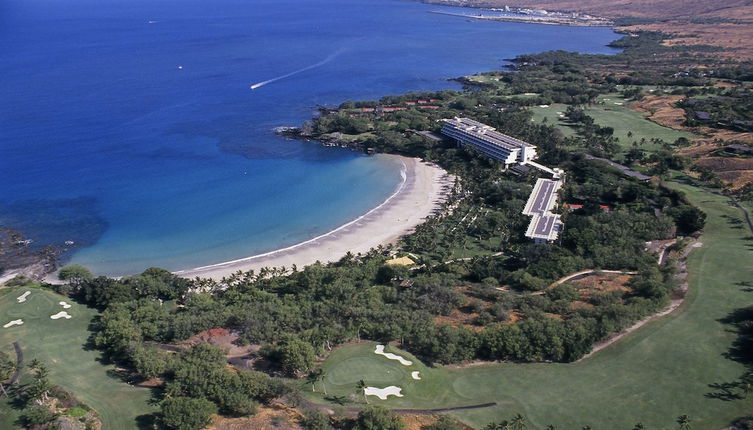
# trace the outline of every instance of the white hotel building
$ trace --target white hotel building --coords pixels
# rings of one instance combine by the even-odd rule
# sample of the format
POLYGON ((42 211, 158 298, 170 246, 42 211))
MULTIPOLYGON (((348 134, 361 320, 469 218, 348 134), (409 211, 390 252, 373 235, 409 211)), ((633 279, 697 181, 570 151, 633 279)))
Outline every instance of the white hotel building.
POLYGON ((525 164, 535 159, 537 155, 535 146, 499 132, 492 127, 470 119, 457 117, 452 119, 445 119, 441 132, 454 139, 462 146, 470 146, 494 159, 498 160, 504 163, 506 167, 513 164, 525 164))

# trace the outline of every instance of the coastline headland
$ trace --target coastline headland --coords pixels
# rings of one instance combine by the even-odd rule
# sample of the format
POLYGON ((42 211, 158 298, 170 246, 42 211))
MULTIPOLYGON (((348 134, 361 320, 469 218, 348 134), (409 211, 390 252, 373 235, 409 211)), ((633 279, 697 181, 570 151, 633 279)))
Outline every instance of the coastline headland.
POLYGON ((403 163, 403 179, 394 192, 382 203, 363 215, 329 232, 292 246, 261 254, 230 261, 174 272, 179 276, 190 278, 199 277, 219 280, 239 271, 259 270, 264 267, 284 267, 291 268, 294 264, 299 268, 318 262, 326 263, 338 260, 349 252, 353 254, 364 253, 377 246, 392 243, 411 231, 425 219, 440 208, 454 184, 454 177, 436 165, 424 162, 418 159, 387 154, 403 163))

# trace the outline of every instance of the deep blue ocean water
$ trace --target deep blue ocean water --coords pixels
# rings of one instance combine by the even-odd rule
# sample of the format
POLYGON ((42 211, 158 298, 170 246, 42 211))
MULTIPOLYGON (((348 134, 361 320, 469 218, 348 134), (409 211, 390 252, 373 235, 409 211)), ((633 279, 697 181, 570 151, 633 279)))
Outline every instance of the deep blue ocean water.
POLYGON ((290 245, 330 230, 369 210, 387 197, 399 181, 399 166, 383 157, 369 157, 346 150, 281 139, 270 130, 278 125, 298 125, 314 114, 314 106, 418 90, 458 88, 446 79, 500 67, 505 59, 523 53, 560 49, 599 53, 614 52, 604 45, 617 37, 610 29, 468 21, 462 18, 427 13, 440 8, 419 3, 378 0, 2 0, 0 10, 0 223, 24 232, 38 245, 75 240, 76 246, 68 257, 98 273, 113 275, 136 273, 151 265, 177 270, 243 257, 290 245), (249 85, 279 78, 252 91, 249 85))

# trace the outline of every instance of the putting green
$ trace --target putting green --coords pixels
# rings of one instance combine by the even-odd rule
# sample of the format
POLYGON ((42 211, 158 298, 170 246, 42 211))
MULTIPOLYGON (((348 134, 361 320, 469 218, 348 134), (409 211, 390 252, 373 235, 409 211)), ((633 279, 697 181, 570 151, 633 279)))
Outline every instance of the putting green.
MULTIPOLYGON (((0 296, 0 343, 4 351, 13 352, 9 344, 17 340, 21 345, 26 363, 35 357, 49 367, 51 381, 75 393, 77 397, 97 410, 106 429, 138 429, 137 417, 155 411, 154 407, 149 405, 150 391, 123 383, 114 373, 114 366, 100 363, 101 354, 86 345, 90 334, 87 328, 98 312, 50 291, 34 287, 19 287, 6 290, 0 296), (14 319, 23 319, 24 325, 3 329, 2 325, 14 319), (64 310, 73 318, 52 320, 50 316, 64 310), (32 291, 25 303, 19 303, 15 299, 26 291, 32 291), (60 305, 59 301, 65 301, 72 306, 66 310, 60 305)), ((10 410, 5 402, 0 402, 0 417, 0 428, 9 429, 18 412, 10 410)))

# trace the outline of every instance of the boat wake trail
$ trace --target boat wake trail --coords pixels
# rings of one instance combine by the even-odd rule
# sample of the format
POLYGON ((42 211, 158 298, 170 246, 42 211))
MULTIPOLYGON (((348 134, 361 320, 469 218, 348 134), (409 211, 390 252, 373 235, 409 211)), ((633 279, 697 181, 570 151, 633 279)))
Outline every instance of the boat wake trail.
POLYGON ((303 68, 294 71, 271 79, 256 83, 250 86, 250 89, 253 90, 274 82, 305 72, 312 69, 320 67, 332 61, 343 52, 343 49, 339 49, 321 61, 303 68))

